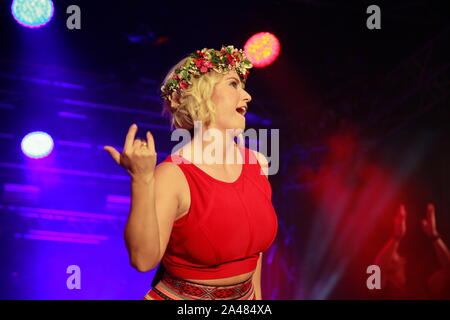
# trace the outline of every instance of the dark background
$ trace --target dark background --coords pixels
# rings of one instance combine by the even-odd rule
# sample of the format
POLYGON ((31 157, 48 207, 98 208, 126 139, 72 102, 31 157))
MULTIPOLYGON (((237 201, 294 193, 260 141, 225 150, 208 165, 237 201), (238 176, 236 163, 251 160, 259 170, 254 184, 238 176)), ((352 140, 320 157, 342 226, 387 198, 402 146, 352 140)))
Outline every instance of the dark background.
POLYGON ((170 67, 192 51, 205 47, 214 48, 230 44, 241 48, 252 34, 262 31, 273 32, 280 40, 282 52, 275 63, 263 69, 252 69, 246 87, 253 97, 246 127, 280 129, 280 171, 272 177, 273 200, 279 219, 279 233, 273 246, 264 254, 263 295, 266 299, 356 299, 373 297, 365 285, 366 269, 391 233, 393 216, 402 201, 407 205, 409 230, 400 250, 410 257, 409 272, 422 282, 437 266, 431 245, 422 233, 419 224, 428 202, 436 203, 438 228, 445 241, 450 239, 449 104, 449 11, 445 1, 279 1, 217 2, 77 1, 57 1, 53 20, 44 28, 32 30, 19 26, 10 15, 10 0, 0 3, 0 145, 3 151, 0 156, 2 262, 1 267, 2 299, 139 299, 149 288, 153 272, 141 274, 129 267, 122 237, 129 201, 129 181, 125 172, 114 164, 102 146, 108 144, 121 148, 130 123, 137 123, 142 137, 146 129, 153 132, 160 162, 171 151, 169 121, 161 117, 160 83, 170 67), (39 163, 26 159, 20 150, 20 139, 32 130, 45 130, 56 139, 56 147, 51 157, 39 163), (25 239, 23 235, 37 229, 107 236, 97 245, 25 239), (67 290, 65 267, 76 263, 83 271, 83 290, 67 290), (81 30, 67 30, 65 9, 73 3, 81 7, 81 30), (381 30, 368 30, 366 9, 371 3, 381 7, 381 30), (7 191, 9 185, 34 186, 40 190, 37 194, 7 191), (120 196, 123 202, 110 202, 110 195, 120 196))

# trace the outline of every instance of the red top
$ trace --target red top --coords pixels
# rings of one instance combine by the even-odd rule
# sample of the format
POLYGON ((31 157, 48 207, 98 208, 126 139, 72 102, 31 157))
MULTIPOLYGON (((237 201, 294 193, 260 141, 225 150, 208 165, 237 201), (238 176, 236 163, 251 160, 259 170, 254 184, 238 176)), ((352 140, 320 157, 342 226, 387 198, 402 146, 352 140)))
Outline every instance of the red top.
POLYGON ((256 267, 259 254, 270 247, 276 236, 278 225, 276 214, 271 201, 272 193, 271 186, 266 176, 261 172, 261 168, 253 152, 246 148, 242 148, 245 152, 244 162, 240 176, 236 181, 229 183, 214 178, 198 167, 179 155, 169 155, 164 161, 170 161, 178 164, 186 178, 190 189, 191 203, 188 213, 174 222, 170 238, 162 262, 168 272, 178 277, 188 279, 216 279, 229 277, 253 271, 256 267))

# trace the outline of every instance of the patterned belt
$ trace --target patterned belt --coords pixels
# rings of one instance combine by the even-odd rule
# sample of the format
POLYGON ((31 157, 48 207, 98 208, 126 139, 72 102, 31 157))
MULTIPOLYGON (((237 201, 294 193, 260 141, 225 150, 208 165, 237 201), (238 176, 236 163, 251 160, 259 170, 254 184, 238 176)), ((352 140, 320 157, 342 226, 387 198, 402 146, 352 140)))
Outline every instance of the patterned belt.
POLYGON ((187 295, 194 296, 199 298, 208 299, 222 299, 239 297, 243 295, 251 288, 252 282, 252 277, 244 282, 238 284, 227 286, 209 286, 193 283, 176 277, 166 272, 165 271, 162 281, 169 285, 181 295, 187 295))

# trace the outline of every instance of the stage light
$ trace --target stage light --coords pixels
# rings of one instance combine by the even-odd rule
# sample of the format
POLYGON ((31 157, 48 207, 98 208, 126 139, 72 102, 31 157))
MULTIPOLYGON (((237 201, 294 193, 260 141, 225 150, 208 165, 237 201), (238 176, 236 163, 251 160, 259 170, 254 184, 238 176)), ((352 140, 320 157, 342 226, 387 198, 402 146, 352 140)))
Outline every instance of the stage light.
POLYGON ((248 39, 244 47, 244 51, 254 66, 254 67, 261 68, 265 67, 273 63, 277 58, 279 54, 280 50, 280 45, 279 41, 276 36, 268 32, 261 32, 254 35, 248 39))
POLYGON ((27 134, 22 140, 21 145, 22 152, 27 156, 31 158, 37 159, 45 157, 49 155, 53 149, 54 144, 53 140, 50 135, 44 132, 38 131, 27 134))
POLYGON ((54 9, 53 2, 50 0, 13 0, 11 7, 11 11, 15 20, 21 25, 28 28, 38 28, 43 26, 47 24, 51 19, 53 15, 54 9))

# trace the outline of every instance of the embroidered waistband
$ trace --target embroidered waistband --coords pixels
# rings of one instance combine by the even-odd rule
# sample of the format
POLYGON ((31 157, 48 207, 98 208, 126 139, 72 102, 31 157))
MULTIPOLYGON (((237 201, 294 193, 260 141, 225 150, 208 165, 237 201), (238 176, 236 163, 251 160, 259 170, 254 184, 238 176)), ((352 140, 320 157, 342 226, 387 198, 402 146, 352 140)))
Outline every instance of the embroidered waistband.
POLYGON ((171 287, 179 293, 183 295, 189 295, 200 298, 209 299, 220 299, 233 298, 241 296, 245 294, 251 288, 252 284, 252 278, 238 284, 226 286, 216 286, 204 285, 191 282, 185 280, 174 276, 167 272, 164 273, 162 281, 171 287))

